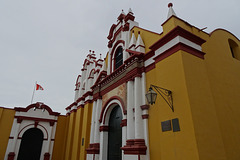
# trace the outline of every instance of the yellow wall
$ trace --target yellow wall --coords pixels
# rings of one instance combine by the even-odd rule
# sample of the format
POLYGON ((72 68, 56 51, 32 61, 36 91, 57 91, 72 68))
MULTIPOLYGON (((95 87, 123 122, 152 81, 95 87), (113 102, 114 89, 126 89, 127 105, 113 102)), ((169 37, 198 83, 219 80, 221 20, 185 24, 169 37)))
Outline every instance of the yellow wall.
POLYGON ((0 107, 0 159, 4 159, 5 153, 7 148, 8 142, 10 135, 13 122, 15 113, 15 110, 11 109, 8 109, 0 107))
POLYGON ((84 108, 78 108, 75 112, 69 113, 71 114, 67 116, 68 120, 67 134, 65 150, 65 160, 82 160, 86 159, 86 150, 89 146, 90 136, 90 128, 91 130, 90 124, 91 126, 92 103, 88 103, 84 105, 84 108), (83 145, 82 142, 83 138, 84 140, 83 145))
POLYGON ((240 85, 239 81, 240 79, 240 61, 232 57, 232 56, 228 42, 229 38, 233 40, 238 44, 238 47, 240 47, 240 43, 238 39, 229 33, 225 31, 221 30, 216 30, 209 38, 207 42, 203 46, 203 51, 206 52, 206 57, 205 61, 211 88, 216 110, 217 118, 219 124, 227 159, 235 160, 240 159, 240 153, 239 155, 240 145, 240 135, 239 137, 240 129, 238 125, 240 122, 240 103, 239 99, 240 85))
POLYGON ((73 146, 72 153, 72 160, 79 160, 80 155, 80 151, 82 134, 82 130, 83 116, 84 109, 83 108, 79 108, 77 111, 76 116, 76 120, 74 134, 73 146))
POLYGON ((66 146, 65 155, 65 159, 71 160, 72 156, 73 137, 75 124, 76 112, 73 112, 69 115, 68 116, 69 121, 68 128, 67 139, 66 146))
POLYGON ((173 103, 175 111, 173 112, 163 99, 158 95, 157 101, 155 105, 150 106, 149 113, 149 134, 150 152, 150 156, 151 160, 158 160, 175 159, 182 160, 191 159, 198 160, 199 158, 197 150, 197 144, 196 144, 194 128, 192 118, 190 104, 188 96, 187 91, 186 81, 184 72, 183 63, 182 53, 180 51, 162 61, 156 64, 156 68, 146 73, 147 88, 152 84, 171 90, 173 93, 173 103), (164 132, 161 131, 161 122, 164 121, 173 119, 175 118, 179 118, 181 132, 174 132, 170 131, 164 132))
POLYGON ((67 134, 68 120, 66 116, 64 116, 60 115, 58 118, 57 125, 56 129, 55 138, 52 156, 52 160, 66 160, 64 159, 65 155, 65 149, 67 136, 66 136, 67 134))
POLYGON ((149 47, 154 44, 157 40, 159 40, 162 35, 157 33, 151 32, 149 31, 135 26, 132 30, 133 30, 135 35, 136 39, 138 38, 138 33, 140 30, 140 35, 144 43, 145 47, 145 52, 146 52, 150 51, 149 47))
POLYGON ((92 112, 92 105, 93 107, 92 103, 87 103, 86 105, 85 103, 83 116, 82 133, 82 138, 80 142, 81 142, 80 155, 80 160, 85 160, 86 158, 86 150, 89 146, 90 138, 91 122, 92 112), (84 139, 84 143, 82 145, 82 139, 84 139))
POLYGON ((146 73, 147 89, 152 84, 166 88, 173 91, 173 98, 174 112, 168 107, 162 98, 158 95, 156 104, 151 106, 149 112, 149 125, 150 155, 153 160, 164 159, 198 159, 202 160, 221 159, 230 159, 236 160, 240 159, 239 149, 240 151, 240 128, 236 126, 240 123, 240 102, 238 97, 240 89, 240 61, 232 56, 229 45, 229 39, 232 39, 239 47, 240 43, 238 39, 228 32, 223 30, 217 30, 211 34, 206 33, 173 16, 167 22, 163 24, 163 35, 165 35, 178 25, 192 33, 206 40, 201 49, 206 53, 204 60, 182 51, 179 51, 156 64, 156 68, 146 73), (161 122, 175 118, 179 118, 180 127, 181 131, 175 133, 171 131, 161 132, 161 122))

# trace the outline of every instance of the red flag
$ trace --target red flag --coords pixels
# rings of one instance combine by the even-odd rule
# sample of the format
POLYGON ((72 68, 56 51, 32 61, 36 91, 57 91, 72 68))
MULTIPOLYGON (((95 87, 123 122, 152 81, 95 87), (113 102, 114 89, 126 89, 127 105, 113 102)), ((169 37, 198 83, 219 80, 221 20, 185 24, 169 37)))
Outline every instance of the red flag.
POLYGON ((36 84, 36 90, 44 90, 42 86, 38 84, 36 84))

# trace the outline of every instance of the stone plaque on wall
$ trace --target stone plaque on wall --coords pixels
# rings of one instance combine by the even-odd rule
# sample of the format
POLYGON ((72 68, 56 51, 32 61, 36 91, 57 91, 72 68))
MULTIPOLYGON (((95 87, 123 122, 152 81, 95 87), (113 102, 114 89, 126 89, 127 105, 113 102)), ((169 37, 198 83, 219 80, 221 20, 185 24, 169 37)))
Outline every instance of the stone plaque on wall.
POLYGON ((169 131, 172 129, 171 126, 171 122, 172 121, 169 120, 161 122, 162 130, 162 132, 169 131))

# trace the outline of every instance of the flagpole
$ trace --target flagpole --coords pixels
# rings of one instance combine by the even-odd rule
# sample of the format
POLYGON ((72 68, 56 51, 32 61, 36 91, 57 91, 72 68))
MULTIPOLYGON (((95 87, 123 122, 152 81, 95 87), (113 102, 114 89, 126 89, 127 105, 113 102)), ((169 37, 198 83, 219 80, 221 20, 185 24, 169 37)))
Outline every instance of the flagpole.
POLYGON ((35 92, 36 88, 37 81, 36 80, 34 87, 33 94, 32 95, 31 104, 32 104, 35 92))

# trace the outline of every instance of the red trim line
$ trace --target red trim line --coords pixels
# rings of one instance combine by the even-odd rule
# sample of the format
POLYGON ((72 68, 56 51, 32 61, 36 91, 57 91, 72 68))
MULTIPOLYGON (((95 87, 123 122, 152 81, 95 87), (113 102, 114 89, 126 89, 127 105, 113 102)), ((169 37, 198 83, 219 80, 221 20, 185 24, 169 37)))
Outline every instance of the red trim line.
POLYGON ((50 124, 57 122, 57 120, 42 118, 31 117, 21 116, 16 116, 13 118, 17 118, 17 121, 22 120, 28 120, 37 121, 40 122, 38 121, 45 122, 50 122, 50 124))
POLYGON ((46 152, 44 155, 44 160, 50 160, 50 153, 46 152))
POLYGON ((155 60, 155 64, 156 63, 164 59, 180 50, 181 50, 193 55, 202 59, 204 59, 204 57, 205 53, 191 47, 182 43, 179 43, 177 44, 171 48, 162 53, 154 58, 153 59, 155 60))
POLYGON ((114 34, 114 35, 113 39, 108 42, 108 47, 111 48, 112 48, 112 45, 116 39, 117 35, 122 31, 122 25, 114 34))
POLYGON ((121 127, 127 126, 127 119, 123 119, 121 123, 120 124, 121 127))
POLYGON ((35 107, 39 109, 44 109, 48 111, 49 115, 59 116, 61 114, 57 112, 53 112, 51 108, 48 106, 42 103, 38 102, 34 104, 32 104, 30 105, 25 108, 19 107, 15 107, 14 109, 15 111, 24 112, 28 112, 28 110, 32 109, 30 108, 35 108, 35 107))
POLYGON ((142 119, 148 119, 149 118, 149 114, 144 114, 143 116, 142 114, 142 119))
POLYGON ((142 110, 147 110, 151 107, 148 105, 144 105, 140 106, 142 110))
POLYGON ((125 17, 124 19, 126 23, 128 20, 134 21, 135 18, 136 17, 131 14, 129 12, 125 17))
MULTIPOLYGON (((34 126, 36 124, 32 123, 34 124, 30 124, 22 128, 19 132, 17 136, 17 139, 21 139, 23 137, 20 137, 21 132, 26 128, 32 125, 34 126)), ((48 134, 47 129, 43 126, 39 124, 38 125, 40 126, 45 130, 46 134, 46 138, 44 139, 48 139, 48 134)), ((27 131, 26 129, 25 133, 27 131)), ((29 129, 30 129, 30 128, 29 127, 29 129)), ((40 130, 41 130, 41 129, 40 128, 40 130)), ((24 134, 24 133, 23 132, 23 134, 24 134)), ((44 133, 43 134, 44 136, 44 133)))
POLYGON ((110 29, 109 34, 107 38, 110 40, 113 36, 113 32, 117 25, 115 24, 113 24, 110 29))
POLYGON ((149 72, 151 70, 155 68, 155 62, 154 62, 146 67, 145 68, 145 72, 149 72))
POLYGON ((90 146, 86 149, 88 155, 89 154, 99 154, 100 148, 100 143, 93 143, 88 145, 90 146))
POLYGON ((100 126, 99 129, 100 132, 104 131, 102 132, 108 132, 109 128, 108 126, 100 126))
POLYGON ((124 154, 135 155, 146 155, 147 146, 145 144, 145 140, 143 139, 131 139, 133 140, 127 140, 126 143, 127 144, 123 147, 120 148, 124 151, 124 154))
POLYGON ((155 55, 155 52, 152 50, 150 51, 145 54, 144 55, 144 59, 143 57, 144 61, 145 61, 149 59, 155 55))
MULTIPOLYGON (((125 109, 125 106, 123 101, 120 97, 116 96, 114 96, 109 99, 108 100, 102 108, 99 121, 101 124, 103 117, 104 119, 104 124, 105 122, 105 115, 103 115, 106 109, 107 111, 108 109, 110 107, 106 108, 113 100, 118 100, 121 104, 120 108, 121 107, 122 107, 122 111, 126 110, 125 109)), ((117 103, 112 103, 115 104, 117 103)))
POLYGON ((114 45, 114 46, 111 51, 110 56, 110 65, 109 63, 110 67, 110 72, 112 72, 112 66, 113 68, 112 63, 112 61, 116 51, 117 47, 120 47, 117 45, 121 44, 124 45, 121 47, 125 48, 123 47, 125 44, 125 41, 121 40, 118 40, 114 45))
POLYGON ((135 49, 139 48, 137 47, 141 47, 145 48, 146 47, 142 45, 138 45, 135 49))
POLYGON ((14 152, 9 152, 8 157, 8 159, 6 160, 14 160, 15 154, 14 152))
POLYGON ((199 44, 197 45, 201 45, 205 42, 206 42, 205 40, 184 29, 178 26, 176 27, 166 34, 166 35, 156 42, 151 46, 149 48, 153 50, 156 50, 164 45, 168 42, 175 38, 175 37, 180 36, 185 38, 194 43, 199 44))

